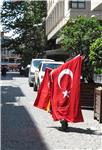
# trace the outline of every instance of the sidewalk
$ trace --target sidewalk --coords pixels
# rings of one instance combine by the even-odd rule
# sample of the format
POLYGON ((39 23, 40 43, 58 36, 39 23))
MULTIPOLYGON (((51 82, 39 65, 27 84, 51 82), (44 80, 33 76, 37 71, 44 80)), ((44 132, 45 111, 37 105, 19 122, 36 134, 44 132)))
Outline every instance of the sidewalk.
POLYGON ((101 124, 96 120, 94 120, 94 111, 92 110, 87 110, 83 109, 82 112, 83 112, 84 122, 82 123, 69 123, 69 130, 70 131, 66 132, 59 131, 59 127, 61 126, 59 122, 54 122, 50 114, 45 111, 44 111, 33 106, 34 101, 37 93, 33 91, 33 88, 30 88, 28 84, 28 80, 27 78, 19 77, 12 75, 13 76, 9 75, 4 78, 2 86, 2 112, 1 116, 2 120, 2 147, 5 148, 1 150, 102 150, 102 124, 101 124))
POLYGON ((59 122, 54 122, 51 120, 52 119, 51 116, 45 112, 46 114, 43 115, 43 113, 42 110, 36 109, 36 111, 34 111, 33 116, 34 118, 37 121, 37 123, 39 123, 39 125, 38 126, 43 135, 47 135, 44 137, 45 138, 44 141, 47 141, 48 142, 51 148, 50 148, 51 150, 99 150, 99 149, 101 150, 102 149, 102 124, 99 124, 99 122, 93 119, 93 111, 92 110, 82 110, 83 113, 84 121, 83 123, 69 123, 69 129, 68 132, 61 132, 61 131, 59 131, 60 123, 59 122), (45 116, 45 118, 47 118, 48 119, 43 121, 44 118, 43 118, 45 116), (34 113, 38 113, 34 115, 34 113), (38 118, 38 116, 42 116, 38 118), (42 114, 43 116, 40 115, 42 114), (36 115, 39 114, 39 115, 36 115))

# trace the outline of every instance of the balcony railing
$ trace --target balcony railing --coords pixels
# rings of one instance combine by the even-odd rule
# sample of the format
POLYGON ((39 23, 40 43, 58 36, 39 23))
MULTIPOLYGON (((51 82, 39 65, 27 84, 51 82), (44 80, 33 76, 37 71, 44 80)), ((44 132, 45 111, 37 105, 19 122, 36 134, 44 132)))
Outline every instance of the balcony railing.
POLYGON ((62 0, 62 1, 57 2, 54 8, 47 18, 46 19, 46 34, 47 36, 49 32, 50 33, 57 25, 64 17, 64 3, 66 3, 62 0))

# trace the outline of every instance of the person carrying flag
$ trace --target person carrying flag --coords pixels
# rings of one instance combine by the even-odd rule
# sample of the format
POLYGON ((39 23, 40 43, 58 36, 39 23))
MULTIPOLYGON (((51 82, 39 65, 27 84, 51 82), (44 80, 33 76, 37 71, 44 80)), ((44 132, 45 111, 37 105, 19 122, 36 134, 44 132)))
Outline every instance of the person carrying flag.
POLYGON ((66 131, 68 127, 68 122, 72 122, 75 123, 79 122, 83 122, 83 118, 80 106, 80 82, 81 70, 82 60, 82 56, 79 55, 75 57, 57 68, 52 71, 52 70, 47 68, 47 69, 45 73, 44 79, 39 89, 37 97, 34 103, 34 107, 35 106, 42 109, 50 111, 51 114, 54 121, 60 121, 60 122, 62 125, 62 130, 66 131))

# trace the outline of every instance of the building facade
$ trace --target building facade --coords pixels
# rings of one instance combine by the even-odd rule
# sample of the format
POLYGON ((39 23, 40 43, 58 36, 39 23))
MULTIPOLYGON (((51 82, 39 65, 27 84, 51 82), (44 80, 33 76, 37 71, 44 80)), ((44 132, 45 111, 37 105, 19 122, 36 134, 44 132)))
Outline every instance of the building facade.
POLYGON ((68 22, 69 18, 74 18, 78 16, 97 16, 99 20, 102 20, 102 0, 47 0, 47 9, 46 26, 46 32, 47 40, 55 39, 56 39, 56 41, 56 45, 58 41, 59 40, 55 38, 57 34, 60 29, 68 22))
POLYGON ((15 55, 15 50, 11 49, 12 50, 8 50, 7 41, 8 43, 10 39, 6 36, 5 36, 4 32, 1 32, 1 66, 4 65, 5 65, 9 68, 7 69, 13 69, 11 70, 19 68, 18 67, 18 65, 20 65, 21 58, 20 55, 16 54, 15 55))

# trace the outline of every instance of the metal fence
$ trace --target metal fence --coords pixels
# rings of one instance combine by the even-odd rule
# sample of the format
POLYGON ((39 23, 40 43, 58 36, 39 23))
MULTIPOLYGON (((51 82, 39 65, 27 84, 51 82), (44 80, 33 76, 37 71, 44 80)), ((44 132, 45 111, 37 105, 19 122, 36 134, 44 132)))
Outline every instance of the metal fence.
POLYGON ((102 74, 94 74, 94 81, 97 83, 102 83, 102 74))

